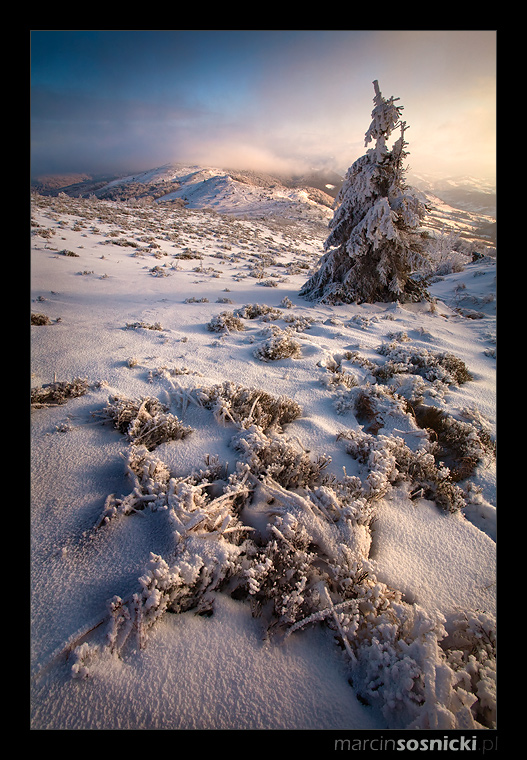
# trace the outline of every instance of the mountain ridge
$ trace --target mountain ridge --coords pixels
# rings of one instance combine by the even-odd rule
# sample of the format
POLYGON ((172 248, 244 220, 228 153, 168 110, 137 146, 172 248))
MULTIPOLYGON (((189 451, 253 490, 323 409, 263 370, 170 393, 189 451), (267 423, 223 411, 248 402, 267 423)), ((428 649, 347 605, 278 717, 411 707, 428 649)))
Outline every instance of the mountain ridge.
MULTIPOLYGON (((229 215, 256 219, 271 216, 298 220, 327 226, 333 215, 334 201, 345 179, 335 171, 314 169, 306 173, 286 176, 248 169, 231 169, 180 163, 168 163, 160 166, 123 176, 99 175, 65 175, 39 179, 32 184, 32 190, 44 195, 57 195, 61 193, 74 197, 88 197, 92 195, 100 199, 112 201, 166 204, 197 209, 206 209, 229 215)), ((495 215, 496 197, 491 183, 487 180, 470 177, 441 177, 419 173, 408 173, 407 182, 422 193, 430 209, 430 216, 425 225, 439 235, 447 228, 467 238, 493 245, 496 241, 496 228, 495 215)))
MULTIPOLYGON (((149 184, 161 186, 163 182, 174 180, 183 171, 188 170, 188 174, 204 171, 228 175, 234 180, 267 188, 280 184, 289 188, 308 188, 321 191, 326 195, 335 198, 344 180, 344 175, 330 169, 315 169, 302 173, 283 174, 249 169, 241 169, 204 167, 196 164, 168 163, 161 166, 142 171, 119 174, 104 174, 74 173, 50 174, 33 178, 31 182, 32 189, 45 195, 52 195, 63 192, 74 197, 85 197, 90 194, 100 195, 102 190, 107 195, 107 188, 135 181, 141 185, 149 184)), ((454 206, 473 211, 479 210, 495 216, 496 194, 495 183, 488 179, 462 175, 443 176, 421 172, 408 172, 408 183, 424 192, 429 193, 454 206)))

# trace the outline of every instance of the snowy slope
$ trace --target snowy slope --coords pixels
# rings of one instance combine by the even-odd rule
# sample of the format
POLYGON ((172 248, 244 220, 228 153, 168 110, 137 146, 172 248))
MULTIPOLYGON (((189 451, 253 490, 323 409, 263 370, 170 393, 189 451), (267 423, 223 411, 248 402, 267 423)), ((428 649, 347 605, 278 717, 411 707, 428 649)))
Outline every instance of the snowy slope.
MULTIPOLYGON (((233 447, 234 425, 191 401, 193 393, 227 381, 293 400, 302 410, 278 438, 330 459, 325 473, 340 479, 344 470, 365 485, 374 460, 365 466, 348 454, 343 431, 367 431, 369 423, 353 410, 357 390, 379 387, 371 372, 387 360, 378 349, 389 342, 427 354, 449 352, 465 363, 473 378, 459 386, 402 373, 391 380, 400 395, 420 390, 424 402, 461 420, 476 420, 492 439, 495 435, 495 260, 485 258, 431 284, 435 305, 368 304, 333 307, 308 304, 297 294, 321 255, 325 231, 319 221, 320 205, 311 217, 298 211, 312 206, 296 192, 268 200, 286 212, 268 217, 263 191, 217 174, 163 171, 154 177, 181 184, 172 194, 186 192, 187 209, 161 204, 144 207, 93 200, 38 198, 33 207, 31 312, 45 314, 51 323, 31 326, 31 388, 79 377, 89 381, 88 392, 63 404, 32 409, 32 727, 37 729, 150 728, 387 729, 425 720, 422 727, 448 727, 437 716, 472 715, 456 690, 447 706, 440 692, 419 711, 404 689, 403 660, 377 692, 368 687, 379 667, 369 638, 365 641, 360 668, 352 670, 347 651, 336 645, 331 627, 309 624, 285 638, 266 637, 266 618, 252 616, 249 601, 215 591, 213 616, 196 615, 194 610, 162 616, 149 630, 145 649, 131 642, 109 658, 104 655, 109 601, 116 595, 125 600, 138 591, 153 554, 174 560, 174 542, 169 510, 144 509, 93 531, 109 494, 129 495, 131 487, 125 464, 131 448, 128 438, 99 417, 111 396, 156 397, 194 431, 187 438, 163 443, 153 452, 179 479, 204 466, 205 457, 217 457, 232 475, 241 456, 233 447), (263 304, 279 311, 279 317, 243 318, 244 330, 212 332, 208 325, 223 311, 233 312, 248 304, 263 304), (257 353, 274 333, 287 334, 300 348, 295 357, 262 362, 257 353), (358 385, 345 384, 351 374, 358 385)), ((368 594, 391 588, 403 595, 391 610, 442 626, 454 637, 460 611, 473 621, 476 610, 495 615, 496 464, 489 454, 460 485, 465 501, 463 509, 445 513, 425 492, 410 500, 407 481, 395 482, 374 504, 373 530, 353 534, 369 551, 362 563, 372 581, 368 594)), ((418 451, 425 434, 402 408, 381 394, 374 441, 400 439, 418 451)), ((479 720, 493 712, 491 668, 481 682, 479 720)), ((308 524, 336 548, 330 522, 308 524)), ((435 648, 431 661, 437 684, 446 667, 435 648)), ((417 638, 409 648, 417 668, 426 646, 417 638)), ((227 543, 218 538, 213 551, 223 551, 227 543)), ((151 182, 153 174, 131 179, 151 182)))
POLYGON ((217 212, 257 218, 262 218, 270 214, 286 218, 297 218, 302 215, 310 220, 326 224, 332 215, 331 207, 332 197, 311 188, 297 188, 288 186, 278 179, 268 175, 237 171, 231 172, 218 168, 176 165, 166 165, 143 173, 113 181, 98 191, 97 195, 102 198, 119 198, 124 193, 141 197, 148 192, 160 203, 183 202, 189 208, 210 208, 217 212))
POLYGON ((447 203, 470 212, 489 215, 495 218, 496 212, 496 183, 488 179, 482 179, 469 176, 441 177, 424 173, 411 173, 408 178, 410 183, 416 187, 440 198, 447 203))

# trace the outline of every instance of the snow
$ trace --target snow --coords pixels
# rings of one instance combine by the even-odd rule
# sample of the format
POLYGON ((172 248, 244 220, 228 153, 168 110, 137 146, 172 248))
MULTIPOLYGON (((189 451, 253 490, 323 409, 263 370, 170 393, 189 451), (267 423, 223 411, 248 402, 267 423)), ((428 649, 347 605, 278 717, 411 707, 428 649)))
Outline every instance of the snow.
POLYGON ((80 683, 64 675, 59 679, 41 686, 37 695, 37 727, 52 729, 206 729, 271 729, 280 730, 319 729, 379 728, 372 712, 357 701, 346 679, 340 658, 328 636, 322 631, 311 630, 302 638, 290 637, 279 649, 262 641, 261 627, 246 605, 221 595, 212 618, 198 617, 192 612, 165 616, 157 625, 147 647, 131 662, 111 660, 100 665, 94 677, 80 683), (55 705, 51 715, 45 708, 50 702, 55 705))
MULTIPOLYGON (((31 312, 47 314, 52 324, 31 326, 31 387, 81 377, 90 381, 90 392, 61 406, 31 410, 32 675, 32 729, 384 729, 393 727, 386 712, 360 702, 350 682, 349 662, 328 628, 307 626, 281 641, 266 638, 263 618, 252 617, 249 603, 215 591, 214 615, 164 614, 150 629, 144 650, 130 645, 120 656, 95 657, 87 678, 72 678, 73 653, 67 658, 68 646, 102 644, 109 601, 116 595, 125 599, 137 592, 152 553, 168 558, 173 550, 173 532, 166 512, 148 510, 110 522, 103 531, 92 532, 109 494, 131 493, 125 465, 131 442, 92 413, 102 410, 111 394, 133 398, 155 396, 194 431, 188 438, 162 443, 154 452, 178 478, 204 466, 205 456, 217 457, 233 473, 240 455, 232 449, 233 427, 216 421, 212 412, 191 402, 181 405, 185 393, 227 380, 295 400, 303 414, 285 426, 284 435, 316 455, 329 456, 328 474, 366 477, 363 468, 347 454, 339 432, 360 427, 350 406, 347 387, 335 385, 331 367, 336 361, 362 385, 372 380, 368 363, 383 364, 378 348, 396 333, 405 333, 413 347, 452 353, 466 363, 474 379, 462 385, 426 385, 425 401, 460 417, 465 409, 477 410, 493 436, 496 428, 495 389, 495 260, 467 261, 463 271, 444 276, 431 286, 436 304, 374 304, 331 306, 307 302, 298 295, 310 272, 300 265, 317 266, 327 232, 327 212, 294 191, 266 200, 259 189, 200 171, 187 208, 66 199, 41 199, 35 206, 31 258, 31 312), (270 329, 288 330, 288 316, 309 318, 311 325, 293 334, 301 356, 262 362, 254 352, 268 340, 270 329), (206 327, 213 317, 257 302, 282 310, 281 320, 244 319, 245 331, 213 332, 206 327), (189 249, 203 258, 176 257, 189 249), (365 361, 361 364, 349 358, 354 351, 365 361), (155 265, 167 276, 152 276, 155 265), (127 327, 136 323, 163 328, 127 327), (287 296, 292 308, 280 306, 287 296)), ((396 486, 376 502, 368 566, 380 582, 401 592, 405 601, 449 622, 459 611, 495 613, 496 474, 490 459, 471 476, 466 509, 446 514, 427 498, 409 499, 404 486, 396 486)), ((396 411, 384 415, 381 435, 399 435, 419 446, 419 431, 396 411)), ((262 526, 265 517, 256 503, 250 519, 262 526)), ((402 389, 409 376, 395 376, 402 389)))
POLYGON ((435 609, 451 614, 454 600, 457 609, 494 609, 496 569, 495 545, 494 541, 464 519, 453 516, 447 517, 439 512, 433 503, 422 499, 417 506, 396 492, 392 497, 386 498, 378 509, 378 521, 374 536, 374 543, 371 555, 375 560, 378 578, 389 585, 396 585, 412 603, 416 601, 429 609, 435 609))

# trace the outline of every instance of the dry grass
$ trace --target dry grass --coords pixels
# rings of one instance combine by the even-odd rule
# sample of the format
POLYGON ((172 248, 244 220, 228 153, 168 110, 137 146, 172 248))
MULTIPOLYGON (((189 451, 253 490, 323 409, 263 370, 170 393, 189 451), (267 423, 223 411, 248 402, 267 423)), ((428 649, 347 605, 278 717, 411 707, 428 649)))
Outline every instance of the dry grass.
POLYGON ((85 379, 76 378, 71 381, 56 382, 35 388, 31 390, 31 407, 38 408, 63 405, 70 399, 84 395, 89 390, 89 382, 85 379))
POLYGON ((31 325, 35 325, 39 326, 44 325, 51 325, 52 323, 48 316, 41 313, 31 313, 31 325))
POLYGON ((408 405, 409 410, 421 428, 426 429, 432 442, 434 443, 433 452, 437 461, 441 461, 450 468, 451 479, 455 482, 463 481, 470 476, 487 455, 494 456, 496 447, 489 433, 480 426, 478 427, 469 421, 465 422, 455 418, 440 409, 422 404, 417 404, 413 406, 408 405))
POLYGON ((229 381, 207 388, 198 389, 199 403, 206 407, 213 410, 217 420, 221 422, 229 421, 240 427, 245 428, 256 425, 265 432, 271 429, 281 430, 282 426, 298 418, 302 412, 301 408, 296 402, 284 395, 277 397, 262 390, 247 388, 229 381))
POLYGON ((231 312, 227 311, 223 311, 211 319, 207 326, 208 330, 213 332, 245 331, 245 326, 242 320, 231 312))
POLYGON ((105 419, 111 420, 116 428, 135 445, 144 445, 147 450, 151 451, 164 442, 184 439, 192 432, 192 428, 184 426, 175 415, 168 413, 167 407, 154 397, 141 398, 137 400, 119 396, 111 396, 107 406, 98 414, 105 419))
POLYGON ((264 362, 271 361, 275 361, 287 358, 301 358, 301 344, 286 332, 281 331, 271 335, 259 346, 255 349, 254 354, 257 358, 264 362))

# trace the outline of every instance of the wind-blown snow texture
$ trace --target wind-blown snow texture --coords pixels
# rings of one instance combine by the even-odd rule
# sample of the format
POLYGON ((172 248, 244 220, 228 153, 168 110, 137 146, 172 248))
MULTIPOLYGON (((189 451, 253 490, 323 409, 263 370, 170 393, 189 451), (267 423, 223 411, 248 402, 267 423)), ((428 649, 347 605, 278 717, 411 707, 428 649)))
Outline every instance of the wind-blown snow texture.
MULTIPOLYGON (((495 718, 493 619, 495 612, 495 259, 455 254, 456 267, 431 283, 432 304, 312 305, 297 294, 320 260, 331 210, 297 193, 244 187, 244 204, 228 202, 226 187, 214 212, 205 170, 185 208, 169 203, 33 197, 32 312, 49 318, 31 325, 33 406, 32 415, 32 727, 36 729, 163 729, 186 728, 347 729, 491 727, 495 718), (418 423, 418 410, 442 411, 449 424, 435 431, 418 423), (472 378, 458 385, 452 373, 462 363, 472 378), (75 381, 71 396, 63 384, 46 397, 46 385, 75 381), (452 430, 465 448, 453 454, 452 430), (437 493, 447 493, 451 509, 442 507, 437 493)), ((239 201, 239 189, 232 179, 228 187, 239 201)))

